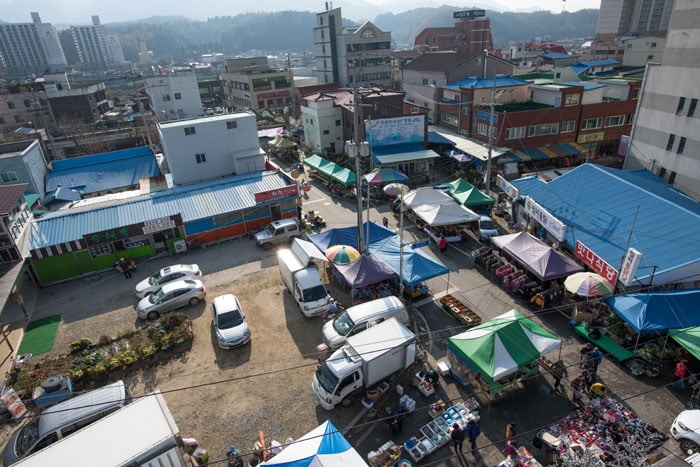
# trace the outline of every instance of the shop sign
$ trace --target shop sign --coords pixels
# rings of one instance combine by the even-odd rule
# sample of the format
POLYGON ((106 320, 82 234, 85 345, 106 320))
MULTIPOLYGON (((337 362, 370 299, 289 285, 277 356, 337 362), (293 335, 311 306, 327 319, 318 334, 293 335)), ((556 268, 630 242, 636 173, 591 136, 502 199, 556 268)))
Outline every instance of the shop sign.
POLYGON ((641 252, 633 248, 629 248, 623 260, 619 277, 619 281, 625 286, 628 287, 634 278, 642 256, 641 252))
POLYGON ((129 238, 129 229, 126 227, 122 227, 122 228, 99 232, 94 233, 84 236, 83 238, 88 245, 97 245, 112 242, 121 239, 129 238))
POLYGON ((604 278, 615 287, 618 275, 618 271, 606 262, 581 242, 577 240, 576 242, 575 253, 576 257, 581 260, 604 278))
POLYGON ((499 189, 505 193, 512 200, 518 197, 519 193, 519 190, 500 175, 497 175, 497 185, 499 189))
POLYGON ((271 190, 263 192, 258 192, 254 194, 254 196, 256 203, 262 203, 291 196, 298 195, 298 189, 296 184, 283 187, 279 189, 271 190))
POLYGON ((493 125, 497 126, 498 124, 498 114, 494 113, 489 112, 491 111, 478 110, 477 113, 477 120, 488 121, 486 122, 491 121, 492 115, 493 117, 493 125))
POLYGON ((486 14, 485 10, 481 9, 474 9, 476 10, 459 11, 453 13, 453 19, 471 18, 482 17, 486 14))
POLYGON ((142 229, 143 234, 150 234, 165 230, 171 229, 175 227, 176 225, 175 221, 169 217, 161 218, 145 221, 142 229))
POLYGON ((561 243, 564 239, 565 231, 566 227, 565 224, 555 217, 529 197, 527 197, 525 204, 525 210, 530 217, 535 220, 551 234, 555 238, 561 243))
POLYGON ((577 143, 582 144, 604 141, 604 137, 605 133, 603 132, 595 132, 597 133, 592 133, 580 135, 577 140, 577 143))

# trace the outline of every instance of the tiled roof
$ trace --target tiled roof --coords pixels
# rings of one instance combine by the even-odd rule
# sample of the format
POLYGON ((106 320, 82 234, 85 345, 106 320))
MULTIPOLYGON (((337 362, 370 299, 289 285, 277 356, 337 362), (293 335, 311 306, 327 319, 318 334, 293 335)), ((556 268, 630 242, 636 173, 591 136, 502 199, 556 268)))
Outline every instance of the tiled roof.
POLYGON ((4 217, 8 215, 12 209, 21 197, 28 186, 25 182, 20 184, 4 185, 0 185, 0 217, 4 217))

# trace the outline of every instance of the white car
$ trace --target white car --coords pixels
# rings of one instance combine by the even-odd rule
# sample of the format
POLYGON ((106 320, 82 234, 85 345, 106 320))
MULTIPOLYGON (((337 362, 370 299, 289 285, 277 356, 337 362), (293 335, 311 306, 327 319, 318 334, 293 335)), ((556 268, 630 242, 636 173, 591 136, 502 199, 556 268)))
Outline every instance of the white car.
POLYGON ((243 345, 249 342, 251 338, 251 334, 238 298, 234 295, 230 294, 227 294, 216 297, 211 305, 211 313, 218 344, 223 349, 228 349, 243 345))
POLYGON ((151 320, 156 319, 162 314, 185 306, 185 305, 194 306, 206 297, 206 289, 200 280, 178 280, 166 283, 154 293, 147 296, 140 300, 136 306, 136 311, 139 318, 151 320))
POLYGON ((498 236, 499 232, 498 227, 491 217, 482 214, 479 218, 477 226, 477 231, 479 238, 480 242, 487 242, 491 237, 498 236))
POLYGON ((160 269, 161 270, 141 281, 135 287, 135 293, 138 298, 142 298, 153 293, 160 288, 166 283, 171 281, 188 279, 192 280, 197 279, 201 280, 203 274, 197 264, 177 264, 160 269))
POLYGON ((682 451, 689 455, 695 453, 700 452, 700 410, 685 410, 679 414, 673 422, 670 430, 673 438, 679 441, 682 451))

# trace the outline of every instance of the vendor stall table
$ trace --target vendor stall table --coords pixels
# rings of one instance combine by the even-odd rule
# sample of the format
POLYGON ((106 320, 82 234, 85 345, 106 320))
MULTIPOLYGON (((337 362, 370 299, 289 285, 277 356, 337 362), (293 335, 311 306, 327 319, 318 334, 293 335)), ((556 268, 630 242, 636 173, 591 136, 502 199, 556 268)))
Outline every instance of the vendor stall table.
POLYGON ((599 338, 595 339, 589 335, 589 328, 588 328, 582 324, 578 324, 573 327, 575 332, 599 347, 603 351, 619 362, 623 362, 634 357, 633 353, 621 345, 611 339, 605 334, 601 333, 599 338))
POLYGON ((402 447, 401 445, 397 445, 392 441, 388 441, 380 447, 377 451, 371 451, 368 455, 369 467, 389 467, 394 466, 400 457, 402 447))
POLYGON ((516 465, 521 466, 542 466, 532 455, 525 446, 520 446, 516 455, 508 455, 502 462, 498 464, 498 467, 511 467, 516 465))
POLYGON ((476 325, 481 323, 482 318, 467 305, 457 298, 450 294, 447 294, 440 298, 440 302, 444 310, 451 313, 460 321, 468 326, 476 325))

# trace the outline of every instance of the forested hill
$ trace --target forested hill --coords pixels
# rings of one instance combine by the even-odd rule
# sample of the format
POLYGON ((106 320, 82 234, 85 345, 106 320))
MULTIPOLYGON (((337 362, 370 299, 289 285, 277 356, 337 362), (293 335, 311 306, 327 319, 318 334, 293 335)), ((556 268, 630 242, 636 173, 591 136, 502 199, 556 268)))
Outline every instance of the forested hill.
MULTIPOLYGON (((139 43, 143 41, 156 57, 170 57, 176 60, 193 59, 203 52, 221 52, 227 55, 243 54, 252 50, 286 52, 300 52, 313 50, 313 29, 316 25, 316 12, 285 11, 274 13, 251 13, 234 16, 213 17, 205 21, 195 21, 180 17, 157 17, 125 23, 112 23, 104 25, 106 32, 119 34, 126 60, 138 61, 139 43)), ((487 17, 491 19, 492 32, 496 47, 505 47, 511 42, 529 41, 536 37, 546 36, 553 41, 567 39, 591 37, 595 32, 598 10, 582 10, 577 12, 554 14, 547 12, 521 13, 487 11, 487 17)), ((392 32, 393 46, 410 46, 417 34, 427 27, 440 27, 453 26, 455 21, 452 16, 456 8, 444 6, 438 8, 421 8, 398 14, 382 14, 373 23, 382 30, 392 32)), ((62 41, 71 42, 70 32, 66 30, 60 32, 62 41)), ((354 26, 350 21, 344 26, 354 26)), ((67 53, 73 47, 66 47, 67 53)), ((69 63, 73 57, 67 56, 69 63)))

